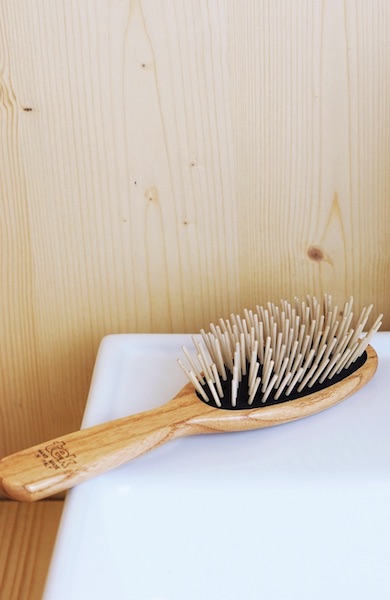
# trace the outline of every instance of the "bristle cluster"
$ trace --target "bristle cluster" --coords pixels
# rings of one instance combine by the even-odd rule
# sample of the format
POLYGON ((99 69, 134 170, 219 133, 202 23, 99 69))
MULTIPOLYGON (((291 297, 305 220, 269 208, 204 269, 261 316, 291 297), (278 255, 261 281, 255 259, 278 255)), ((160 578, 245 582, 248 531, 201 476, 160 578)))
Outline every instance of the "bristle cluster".
POLYGON ((224 408, 243 408, 284 401, 310 393, 314 385, 326 386, 352 369, 362 356, 373 335, 380 327, 383 314, 378 316, 368 333, 363 333, 372 309, 373 305, 363 309, 357 321, 353 325, 353 297, 346 302, 340 316, 339 308, 333 305, 331 295, 325 295, 321 303, 315 297, 307 296, 303 302, 295 298, 293 305, 283 299, 278 306, 269 302, 265 307, 257 305, 255 311, 245 309, 243 316, 231 314, 228 320, 219 319, 218 325, 211 324, 209 333, 201 330, 201 341, 193 337, 196 359, 183 347, 183 352, 188 362, 188 367, 179 359, 179 364, 203 400, 224 408))

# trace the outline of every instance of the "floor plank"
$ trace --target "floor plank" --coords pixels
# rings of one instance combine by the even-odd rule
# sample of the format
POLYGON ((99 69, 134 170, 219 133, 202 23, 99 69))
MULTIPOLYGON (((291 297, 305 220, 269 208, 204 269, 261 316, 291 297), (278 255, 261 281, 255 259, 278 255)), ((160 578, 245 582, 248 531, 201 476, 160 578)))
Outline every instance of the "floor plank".
POLYGON ((0 501, 0 528, 1 536, 0 559, 0 593, 2 600, 41 600, 47 573, 63 506, 63 501, 47 501, 30 504, 7 501, 0 501))

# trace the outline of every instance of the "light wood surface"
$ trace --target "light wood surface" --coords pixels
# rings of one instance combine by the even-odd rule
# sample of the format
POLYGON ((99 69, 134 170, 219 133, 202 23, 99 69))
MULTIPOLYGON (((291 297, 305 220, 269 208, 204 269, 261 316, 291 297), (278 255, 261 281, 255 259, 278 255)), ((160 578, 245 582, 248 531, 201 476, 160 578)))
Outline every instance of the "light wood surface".
POLYGON ((0 526, 1 536, 0 559, 0 596, 2 600, 41 600, 51 555, 63 506, 63 501, 49 501, 30 504, 0 501, 0 526))
POLYGON ((384 312, 383 330, 390 327, 390 200, 390 106, 388 95, 390 80, 390 3, 329 0, 280 1, 250 0, 116 0, 111 2, 80 0, 1 0, 0 9, 0 236, 2 263, 0 274, 0 456, 79 428, 98 345, 104 334, 119 332, 190 332, 243 307, 294 295, 331 293, 339 299, 354 295, 357 307, 374 302, 376 313, 384 312))
POLYGON ((389 329, 390 113, 390 3, 383 1, 295 0, 287 2, 220 0, 115 0, 108 2, 81 0, 3 0, 0 4, 0 232, 2 254, 0 310, 0 457, 79 427, 98 345, 104 334, 119 332, 190 332, 246 306, 296 295, 331 293, 338 299, 354 295, 357 309, 371 302, 385 315, 383 329, 389 329))
MULTIPOLYGON (((390 175, 390 52, 390 4, 385 0, 309 0, 288 2, 259 0, 113 0, 109 2, 82 0, 2 0, 0 4, 0 219, 1 260, 0 281, 0 456, 79 428, 98 345, 104 334, 119 332, 190 332, 245 306, 310 293, 330 292, 341 299, 353 294, 358 307, 373 302, 377 313, 385 313, 383 329, 390 328, 390 175)), ((32 542, 39 540, 46 560, 51 538, 39 508, 1 504, 2 515, 17 515, 32 526, 32 542)), ((21 538, 13 551, 0 557, 11 558, 2 580, 8 593, 29 582, 29 600, 41 583, 38 576, 22 579, 21 538)))

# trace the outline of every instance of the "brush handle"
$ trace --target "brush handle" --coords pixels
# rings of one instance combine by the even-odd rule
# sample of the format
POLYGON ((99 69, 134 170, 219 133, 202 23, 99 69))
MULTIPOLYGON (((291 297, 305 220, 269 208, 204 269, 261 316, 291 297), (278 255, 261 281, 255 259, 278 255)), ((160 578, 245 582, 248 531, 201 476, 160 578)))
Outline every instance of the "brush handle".
POLYGON ((10 498, 23 501, 35 501, 68 489, 93 477, 114 468, 155 448, 176 437, 181 437, 191 431, 185 426, 198 410, 210 409, 198 400, 191 386, 186 386, 173 400, 158 408, 75 432, 21 451, 0 460, 0 489, 10 498))

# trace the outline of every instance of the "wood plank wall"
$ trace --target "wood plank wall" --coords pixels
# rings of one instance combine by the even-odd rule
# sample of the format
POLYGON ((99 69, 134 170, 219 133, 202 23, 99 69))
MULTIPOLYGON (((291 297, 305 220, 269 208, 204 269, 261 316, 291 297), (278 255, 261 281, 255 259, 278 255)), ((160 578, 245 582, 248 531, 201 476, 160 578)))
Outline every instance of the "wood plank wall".
POLYGON ((98 345, 103 335, 119 332, 190 332, 243 307, 297 295, 332 293, 338 302, 354 294, 357 310, 373 301, 375 313, 385 312, 384 329, 390 328, 390 2, 384 0, 14 0, 0 0, 0 339, 0 456, 79 427, 98 345))

